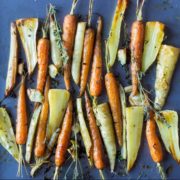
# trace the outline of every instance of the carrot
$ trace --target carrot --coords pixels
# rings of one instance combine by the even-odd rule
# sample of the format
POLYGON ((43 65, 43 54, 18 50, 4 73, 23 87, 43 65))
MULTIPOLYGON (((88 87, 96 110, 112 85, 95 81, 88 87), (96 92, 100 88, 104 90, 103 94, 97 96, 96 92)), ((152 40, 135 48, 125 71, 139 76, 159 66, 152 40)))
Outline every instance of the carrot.
MULTIPOLYGON (((143 48, 144 42, 144 35, 145 29, 144 24, 142 20, 142 8, 145 0, 143 0, 139 7, 137 7, 137 20, 133 22, 131 29, 131 40, 130 44, 131 56, 131 67, 132 85, 132 95, 134 96, 138 94, 138 86, 139 84, 138 79, 138 75, 141 69, 142 59, 143 48)), ((139 3, 139 0, 138 1, 139 3)))
POLYGON ((56 179, 58 176, 58 168, 62 166, 64 162, 66 157, 65 157, 69 143, 70 139, 71 131, 72 127, 73 115, 73 108, 72 99, 70 99, 68 103, 68 105, 64 119, 61 132, 60 133, 58 139, 58 141, 56 149, 55 158, 56 170, 54 175, 54 179, 56 179))
POLYGON ((103 23, 102 21, 102 17, 99 17, 98 22, 97 32, 95 45, 94 52, 92 68, 91 74, 90 87, 90 92, 91 96, 95 96, 96 97, 100 95, 102 91, 102 42, 101 44, 102 36, 102 27, 103 23))
POLYGON ((158 137, 156 133, 156 123, 154 117, 155 115, 153 111, 151 110, 150 109, 149 116, 150 116, 149 119, 146 124, 146 136, 150 152, 152 158, 155 163, 157 163, 157 166, 159 169, 162 179, 166 179, 166 175, 163 170, 160 164, 163 159, 163 153, 162 146, 158 137))
POLYGON ((40 117, 38 125, 37 133, 36 138, 35 148, 34 152, 36 157, 40 157, 44 155, 45 151, 45 144, 46 132, 46 128, 48 117, 49 111, 48 94, 50 86, 50 79, 51 78, 47 77, 45 88, 44 95, 44 99, 45 97, 43 104, 40 117))
POLYGON ((19 177, 21 174, 22 163, 24 162, 24 161, 22 153, 22 145, 26 143, 28 130, 27 123, 27 116, 26 99, 26 92, 25 81, 25 77, 23 76, 22 78, 20 87, 19 92, 17 107, 17 112, 16 129, 16 142, 19 146, 19 160, 18 173, 17 173, 19 177))
POLYGON ((64 42, 64 46, 66 50, 69 57, 69 58, 68 62, 64 66, 64 77, 65 85, 67 90, 70 90, 71 85, 71 60, 73 53, 73 49, 74 45, 75 37, 77 26, 77 18, 73 13, 74 10, 76 6, 77 2, 77 0, 74 0, 72 6, 70 14, 66 15, 64 19, 63 26, 63 34, 62 38, 64 42))
POLYGON ((37 50, 38 56, 38 68, 37 85, 37 89, 41 92, 43 92, 44 87, 46 82, 46 78, 48 67, 49 53, 50 47, 50 43, 48 39, 47 38, 47 30, 46 32, 43 28, 43 36, 38 42, 37 50))
POLYGON ((116 130, 116 135, 118 142, 119 145, 121 146, 123 142, 122 138, 123 136, 122 132, 123 130, 122 126, 123 124, 122 119, 121 104, 120 100, 119 87, 115 78, 114 74, 110 72, 108 72, 105 76, 105 84, 108 97, 111 110, 114 122, 115 132, 116 130))
POLYGON ((102 169, 105 167, 104 156, 103 145, 99 130, 96 123, 96 119, 92 108, 90 100, 88 96, 87 92, 85 92, 86 111, 88 120, 89 121, 89 125, 92 139, 93 143, 93 157, 94 163, 97 169, 101 170, 102 169))

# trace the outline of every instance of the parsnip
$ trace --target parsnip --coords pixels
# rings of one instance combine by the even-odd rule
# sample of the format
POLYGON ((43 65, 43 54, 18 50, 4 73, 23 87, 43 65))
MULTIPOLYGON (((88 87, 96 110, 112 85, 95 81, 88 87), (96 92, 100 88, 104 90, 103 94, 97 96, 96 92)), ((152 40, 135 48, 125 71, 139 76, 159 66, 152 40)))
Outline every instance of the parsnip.
POLYGON ((18 161, 19 155, 19 151, 16 143, 15 136, 12 126, 10 118, 5 108, 0 108, 0 144, 13 156, 16 161, 18 161))
POLYGON ((7 74, 6 83, 5 94, 6 96, 9 95, 9 94, 15 85, 16 81, 17 70, 18 56, 18 48, 17 31, 16 25, 13 21, 11 24, 10 31, 10 46, 9 61, 7 74))
POLYGON ((127 8, 128 0, 118 0, 117 5, 115 10, 113 19, 109 35, 107 43, 108 43, 109 57, 110 59, 107 66, 112 67, 115 61, 117 54, 120 38, 121 31, 121 27, 125 12, 126 8, 127 8))
POLYGON ((77 109, 78 119, 80 127, 80 131, 84 144, 86 151, 86 152, 90 165, 92 165, 92 160, 93 162, 92 155, 92 144, 93 146, 92 141, 90 135, 90 134, 86 125, 86 124, 83 113, 82 104, 82 98, 77 98, 76 101, 77 109))
POLYGON ((127 169, 129 172, 131 168, 132 168, 137 157, 141 142, 142 131, 143 123, 143 118, 144 114, 143 107, 141 106, 133 106, 135 107, 130 107, 126 108, 126 112, 127 130, 127 169))
POLYGON ((113 126, 113 121, 109 106, 107 103, 104 103, 96 106, 94 111, 96 116, 97 121, 98 121, 101 134, 105 145, 108 156, 110 163, 110 168, 112 172, 114 171, 116 156, 116 147, 115 134, 113 126))
POLYGON ((74 50, 73 54, 72 67, 72 75, 73 79, 76 84, 79 84, 80 78, 80 72, 82 56, 83 47, 85 32, 86 26, 86 22, 79 22, 77 26, 77 28, 75 40, 74 50))
POLYGON ((156 96, 155 97, 155 109, 159 110, 164 106, 166 98, 168 94, 170 87, 171 80, 173 75, 174 71, 179 55, 180 49, 172 46, 166 45, 162 45, 158 56, 158 62, 156 72, 155 91, 156 96))
POLYGON ((163 122, 163 121, 159 119, 161 117, 157 115, 156 116, 156 120, 160 133, 162 139, 166 149, 173 157, 179 164, 180 162, 180 153, 179 142, 179 138, 178 131, 179 133, 178 126, 179 123, 178 116, 177 112, 169 110, 164 110, 166 111, 161 111, 162 114, 167 122, 169 126, 163 122))
POLYGON ((163 40, 164 38, 164 31, 165 25, 163 23, 156 21, 152 22, 147 22, 146 24, 145 31, 145 35, 144 48, 142 60, 142 71, 144 74, 153 63, 155 61, 160 48, 163 40))
POLYGON ((67 90, 59 89, 50 89, 48 94, 49 104, 49 118, 47 128, 47 141, 49 141, 52 135, 60 126, 61 125, 64 114, 67 107, 68 99, 69 101, 70 94, 67 90))
POLYGON ((36 41, 36 37, 38 26, 38 19, 36 18, 29 18, 25 19, 20 19, 16 20, 16 23, 20 36, 25 52, 27 61, 28 71, 29 75, 31 75, 34 70, 37 63, 37 58, 36 41))

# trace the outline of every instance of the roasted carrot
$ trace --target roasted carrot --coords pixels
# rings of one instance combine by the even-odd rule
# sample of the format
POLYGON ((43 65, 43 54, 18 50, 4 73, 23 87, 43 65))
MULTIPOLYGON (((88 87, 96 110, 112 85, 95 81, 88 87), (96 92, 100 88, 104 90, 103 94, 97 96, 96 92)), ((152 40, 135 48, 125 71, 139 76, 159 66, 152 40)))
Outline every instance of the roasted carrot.
POLYGON ((90 86, 90 92, 91 96, 95 96, 96 97, 100 95, 102 91, 102 59, 102 27, 103 26, 102 17, 99 17, 98 22, 97 32, 96 36, 96 40, 94 49, 94 53, 92 67, 91 75, 90 86))
POLYGON ((19 92, 17 107, 17 112, 16 129, 16 142, 19 146, 19 160, 18 175, 21 175, 21 169, 23 161, 22 149, 22 145, 26 143, 28 130, 27 123, 28 119, 27 116, 26 99, 26 92, 25 81, 25 77, 23 76, 22 78, 20 87, 19 92))
MULTIPOLYGON (((130 44, 131 58, 131 67, 132 85, 132 95, 134 96, 138 94, 138 84, 139 86, 138 77, 139 73, 141 69, 142 60, 142 56, 144 41, 144 35, 145 29, 144 24, 142 20, 142 8, 145 0, 143 0, 140 5, 141 6, 137 7, 137 20, 133 22, 131 29, 131 40, 130 44)), ((139 0, 138 1, 139 3, 139 0)))
POLYGON ((51 78, 47 77, 44 93, 44 100, 42 108, 40 117, 38 125, 37 133, 36 137, 35 150, 35 155, 36 157, 40 157, 44 155, 45 151, 45 144, 46 132, 46 128, 48 117, 49 111, 48 94, 50 86, 50 79, 51 78))
POLYGON ((56 170, 54 175, 54 179, 57 179, 58 175, 58 170, 63 164, 65 160, 66 154, 70 139, 71 131, 72 127, 73 115, 73 108, 72 99, 70 99, 68 103, 68 105, 64 119, 61 132, 60 133, 58 139, 57 148, 56 146, 55 160, 56 170))
POLYGON ((38 42, 37 50, 38 56, 38 68, 37 85, 37 89, 41 92, 43 92, 46 81, 46 77, 48 68, 49 52, 50 48, 50 43, 48 39, 47 38, 47 33, 43 28, 43 36, 38 42))
POLYGON ((86 111, 89 124, 89 126, 93 143, 93 157, 94 163, 97 169, 101 170, 105 167, 104 156, 103 145, 99 130, 96 123, 96 119, 94 114, 90 100, 88 96, 87 92, 85 92, 86 111))
POLYGON ((64 46, 66 50, 69 57, 69 58, 68 62, 64 65, 64 77, 65 85, 67 90, 70 90, 71 86, 71 60, 73 53, 73 49, 74 45, 75 37, 77 26, 77 16, 74 15, 73 12, 75 8, 77 1, 78 0, 74 0, 72 6, 70 14, 66 15, 64 19, 63 26, 63 34, 62 38, 64 42, 64 46))
POLYGON ((123 134, 122 133, 122 124, 123 126, 122 119, 121 104, 120 100, 119 87, 117 83, 116 79, 113 73, 109 72, 105 75, 105 84, 108 97, 111 110, 114 122, 115 132, 116 130, 116 135, 118 142, 118 143, 121 147, 123 141, 122 138, 123 134))
POLYGON ((80 86, 80 96, 82 96, 86 88, 90 67, 91 62, 93 54, 93 49, 95 37, 95 33, 94 29, 90 27, 92 12, 93 0, 90 0, 89 6, 88 23, 88 28, 86 30, 84 40, 84 45, 82 59, 82 67, 81 71, 80 86))
POLYGON ((162 162, 163 158, 163 153, 162 146, 156 132, 156 123, 154 117, 155 117, 155 113, 151 110, 150 109, 149 116, 149 120, 147 120, 146 127, 146 136, 150 152, 152 158, 155 163, 157 163, 157 166, 159 170, 160 174, 162 178, 162 179, 166 179, 166 175, 163 170, 163 169, 160 164, 162 162))

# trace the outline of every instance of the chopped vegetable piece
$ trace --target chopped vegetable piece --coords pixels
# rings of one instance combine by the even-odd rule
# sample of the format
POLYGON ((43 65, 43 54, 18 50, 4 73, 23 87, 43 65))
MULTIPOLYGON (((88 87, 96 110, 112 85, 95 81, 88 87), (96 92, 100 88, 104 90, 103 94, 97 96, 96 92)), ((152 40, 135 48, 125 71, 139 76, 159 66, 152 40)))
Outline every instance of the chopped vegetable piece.
POLYGON ((179 142, 179 138, 178 131, 179 133, 178 126, 179 123, 178 116, 177 112, 169 110, 164 110, 166 111, 161 111, 162 114, 168 123, 170 125, 168 126, 160 120, 160 118, 157 114, 156 116, 156 120, 160 133, 162 139, 166 149, 179 164, 180 162, 180 153, 179 142))
POLYGON ((17 69, 18 57, 18 49, 17 34, 17 30, 16 25, 13 21, 11 24, 10 32, 11 30, 10 34, 11 34, 10 40, 11 38, 10 42, 10 46, 9 61, 7 75, 6 81, 6 85, 5 94, 6 96, 9 95, 9 94, 14 87, 16 82, 17 69))
POLYGON ((20 63, 18 66, 18 73, 19 75, 23 75, 24 69, 24 63, 20 63))
POLYGON ((16 20, 16 23, 20 36, 25 52, 27 61, 28 71, 28 72, 30 76, 33 72, 37 63, 37 58, 36 41, 36 37, 38 26, 38 19, 36 18, 29 18, 25 19, 20 19, 16 20))
POLYGON ((180 49, 172 46, 166 45, 162 45, 158 56, 158 62, 156 70, 156 74, 155 89, 155 95, 156 93, 155 100, 155 109, 159 110, 164 106, 170 87, 171 80, 173 75, 176 64, 179 56, 180 50, 180 49))
POLYGON ((52 135, 60 126, 62 122, 65 111, 66 110, 70 95, 70 94, 67 90, 59 89, 50 89, 48 94, 49 104, 49 119, 47 127, 47 141, 49 141, 52 135))
POLYGON ((19 161, 19 153, 18 148, 16 143, 15 134, 14 134, 10 118, 5 108, 0 108, 0 144, 13 156, 16 161, 19 161))
POLYGON ((29 98, 32 102, 37 102, 42 103, 44 99, 44 97, 40 91, 36 89, 27 89, 27 93, 29 98))
POLYGON ((143 118, 144 114, 143 107, 141 106, 137 106, 135 107, 130 107, 126 108, 126 112, 127 130, 127 170, 130 171, 133 166, 135 161, 137 157, 141 142, 142 131, 143 123, 143 118))
POLYGON ((50 77, 54 79, 57 75, 58 74, 58 70, 56 66, 52 64, 50 65, 49 66, 49 73, 50 77))
POLYGON ((145 28, 145 34, 144 47, 142 59, 142 72, 145 73, 153 63, 155 61, 160 48, 163 40, 164 38, 164 31, 165 25, 163 23, 156 21, 152 22, 147 22, 145 28))
POLYGON ((118 0, 116 8, 113 19, 110 32, 109 35, 108 42, 108 46, 110 59, 107 66, 112 67, 115 61, 117 54, 120 39, 121 31, 121 27, 125 12, 126 8, 127 8, 128 0, 118 0))
POLYGON ((125 65, 127 60, 127 49, 125 48, 123 49, 119 49, 118 52, 118 60, 120 61, 121 65, 125 65))

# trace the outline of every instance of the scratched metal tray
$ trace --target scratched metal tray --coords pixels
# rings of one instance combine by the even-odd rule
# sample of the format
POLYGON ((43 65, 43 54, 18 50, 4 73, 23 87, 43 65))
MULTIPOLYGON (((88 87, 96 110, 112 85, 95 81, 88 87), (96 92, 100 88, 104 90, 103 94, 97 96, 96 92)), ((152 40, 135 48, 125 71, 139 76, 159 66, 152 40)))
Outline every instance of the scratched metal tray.
MULTIPOLYGON (((65 14, 69 13, 72 1, 70 0, 27 0, 29 1, 21 0, 0 0, 0 18, 1 16, 0 25, 0 99, 2 99, 4 95, 5 83, 8 63, 9 49, 9 37, 10 39, 9 30, 10 22, 20 18, 32 17, 45 18, 47 5, 50 3, 54 4, 59 9, 58 18, 61 24, 65 14)), ((158 20, 166 24, 166 32, 167 38, 164 43, 175 45, 175 46, 180 47, 180 0, 146 0, 143 12, 144 19, 149 21, 158 20)), ((117 161, 116 170, 117 174, 111 174, 108 169, 104 170, 105 178, 118 179, 130 178, 135 179, 137 178, 142 179, 146 178, 151 179, 156 179, 160 178, 158 171, 150 156, 145 137, 144 130, 143 133, 141 146, 137 160, 131 172, 127 175, 124 174, 123 169, 124 164, 117 161)), ((104 20, 104 29, 103 33, 104 39, 107 38, 113 13, 117 0, 95 0, 93 11, 94 15, 94 27, 97 14, 103 15, 104 20)), ((179 94, 180 84, 180 61, 179 61, 176 68, 169 95, 164 109, 171 109, 180 112, 180 98, 179 94)), ((11 156, 0 146, 0 179, 15 179, 17 171, 17 164, 11 156)), ((169 179, 174 178, 180 178, 180 173, 178 165, 171 157, 166 151, 163 165, 168 175, 169 179)), ((84 178, 89 179, 95 179, 99 178, 98 172, 95 168, 89 169, 83 147, 82 149, 81 147, 80 158, 83 170, 84 178)), ((3 105, 7 107, 9 113, 11 114, 13 126, 15 125, 16 115, 16 108, 17 98, 16 100, 17 89, 15 89, 13 95, 5 100, 1 105, 3 105)), ((53 172, 54 172, 53 157, 52 157, 49 164, 45 165, 36 175, 35 178, 47 179, 52 178, 53 172)), ((130 30, 130 26, 135 17, 136 0, 129 0, 130 2, 125 18, 129 32, 130 30)), ((153 92, 155 76, 155 64, 148 72, 143 81, 144 86, 153 92)), ((125 70, 118 62, 114 67, 114 72, 123 85, 128 85, 128 81, 126 75, 125 70)), ((88 0, 80 0, 74 13, 81 15, 81 18, 86 18, 88 7, 88 0)), ((53 86, 64 88, 62 76, 59 76, 56 81, 53 82, 53 86)), ((63 178, 65 172, 71 162, 66 162, 60 173, 60 177, 63 178)), ((33 78, 28 80, 29 87, 35 87, 35 74, 33 78)), ((99 101, 102 102, 107 100, 104 91, 99 101)), ((29 102, 29 118, 31 115, 32 106, 29 102)), ((27 175, 24 170, 23 178, 31 178, 30 175, 27 175)), ((20 58, 24 60, 24 55, 21 48, 20 54, 20 58)), ((31 170, 27 165, 27 171, 31 170)), ((71 175, 72 169, 70 173, 71 175)))

